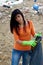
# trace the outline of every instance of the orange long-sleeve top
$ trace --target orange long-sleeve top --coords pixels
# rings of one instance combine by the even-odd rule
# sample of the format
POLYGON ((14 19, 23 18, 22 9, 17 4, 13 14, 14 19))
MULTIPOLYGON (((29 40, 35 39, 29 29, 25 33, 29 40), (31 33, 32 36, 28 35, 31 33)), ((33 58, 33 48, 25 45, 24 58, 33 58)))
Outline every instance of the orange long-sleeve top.
POLYGON ((29 21, 29 24, 26 25, 26 33, 23 28, 20 28, 19 33, 20 35, 17 34, 14 28, 13 32, 14 40, 15 40, 14 42, 14 47, 13 45, 14 49, 24 51, 31 50, 31 46, 27 45, 29 46, 23 46, 21 42, 21 44, 17 43, 15 41, 20 40, 25 41, 26 40, 27 41, 31 40, 31 35, 34 36, 35 35, 35 31, 34 26, 32 22, 33 21, 29 21))

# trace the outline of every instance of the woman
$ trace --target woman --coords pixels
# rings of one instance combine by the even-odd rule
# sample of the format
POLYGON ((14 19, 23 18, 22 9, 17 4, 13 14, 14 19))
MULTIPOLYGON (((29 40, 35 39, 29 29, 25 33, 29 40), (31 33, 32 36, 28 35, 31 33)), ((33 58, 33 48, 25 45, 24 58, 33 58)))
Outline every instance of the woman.
POLYGON ((33 25, 32 21, 25 21, 24 17, 22 13, 19 9, 15 9, 12 13, 11 17, 10 26, 11 33, 13 34, 15 41, 13 48, 12 55, 12 65, 18 65, 19 63, 19 61, 21 57, 21 55, 23 60, 22 65, 26 65, 30 64, 30 60, 31 56, 30 55, 32 51, 31 50, 31 46, 23 46, 22 43, 24 40, 28 40, 26 41, 31 40, 31 35, 34 36, 35 34, 34 26, 33 25))

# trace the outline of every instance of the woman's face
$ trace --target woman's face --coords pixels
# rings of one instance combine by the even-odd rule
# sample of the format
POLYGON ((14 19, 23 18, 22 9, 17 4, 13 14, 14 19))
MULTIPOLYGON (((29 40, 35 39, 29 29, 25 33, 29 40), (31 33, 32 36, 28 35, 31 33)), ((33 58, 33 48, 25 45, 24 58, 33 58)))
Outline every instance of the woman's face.
POLYGON ((16 17, 16 21, 20 23, 20 24, 23 23, 23 19, 21 15, 19 14, 17 14, 16 17))

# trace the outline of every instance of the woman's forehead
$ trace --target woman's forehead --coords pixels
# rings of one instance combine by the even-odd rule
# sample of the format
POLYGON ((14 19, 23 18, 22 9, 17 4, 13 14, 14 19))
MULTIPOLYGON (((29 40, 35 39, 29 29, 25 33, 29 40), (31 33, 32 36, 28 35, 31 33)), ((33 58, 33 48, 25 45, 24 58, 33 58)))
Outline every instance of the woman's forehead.
POLYGON ((17 14, 16 17, 21 16, 21 14, 17 14))
POLYGON ((22 14, 18 14, 15 16, 20 16, 22 14))

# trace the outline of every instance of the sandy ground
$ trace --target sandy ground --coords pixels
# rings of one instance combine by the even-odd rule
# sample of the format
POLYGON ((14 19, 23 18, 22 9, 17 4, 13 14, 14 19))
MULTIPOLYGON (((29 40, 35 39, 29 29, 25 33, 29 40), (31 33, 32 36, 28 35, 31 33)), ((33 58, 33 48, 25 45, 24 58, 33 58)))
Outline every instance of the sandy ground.
MULTIPOLYGON (((8 8, 0 7, 0 65, 11 65, 11 54, 13 46, 13 42, 14 42, 13 36, 10 31, 10 26, 9 25, 10 21, 11 13, 15 8, 19 8, 23 13, 24 15, 26 20, 29 19, 27 20, 32 20, 34 24, 36 32, 41 32, 43 37, 43 15, 39 14, 37 14, 31 10, 32 5, 33 7, 34 2, 31 0, 24 0, 24 2, 23 3, 18 5, 14 5, 12 8, 8 8), (28 10, 27 11, 27 9, 28 9, 28 10)), ((37 1, 37 3, 42 3, 43 5, 43 1, 39 1, 41 0, 37 1)), ((42 43, 42 47, 43 49, 43 45, 42 43)), ((42 42, 43 44, 43 39, 42 42)))

